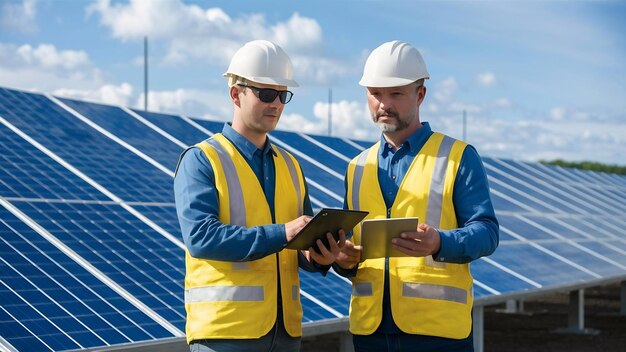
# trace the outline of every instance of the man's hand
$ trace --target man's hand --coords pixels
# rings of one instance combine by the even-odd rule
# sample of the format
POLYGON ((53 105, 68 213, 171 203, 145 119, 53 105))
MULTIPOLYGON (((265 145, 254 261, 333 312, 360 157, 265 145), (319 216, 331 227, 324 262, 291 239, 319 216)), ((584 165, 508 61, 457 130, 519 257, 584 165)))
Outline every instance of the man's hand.
POLYGON ((399 238, 392 239, 393 248, 398 250, 410 256, 421 257, 427 256, 439 252, 441 241, 439 233, 435 228, 423 223, 419 224, 416 232, 405 232, 401 233, 399 238))
POLYGON ((345 232, 343 230, 339 230, 339 239, 338 243, 330 232, 326 234, 329 244, 328 248, 324 245, 322 241, 318 239, 316 243, 320 253, 317 253, 312 247, 307 251, 303 251, 306 258, 310 261, 312 260, 321 265, 328 265, 332 264, 340 253, 346 242, 345 232))
POLYGON ((361 255, 362 247, 360 246, 355 246, 350 240, 346 240, 345 244, 341 250, 341 251, 336 259, 336 263, 341 267, 348 270, 353 268, 359 263, 361 255))
POLYGON ((297 233, 305 227, 312 217, 311 216, 303 215, 285 224, 286 239, 288 243, 292 238, 294 238, 297 233))

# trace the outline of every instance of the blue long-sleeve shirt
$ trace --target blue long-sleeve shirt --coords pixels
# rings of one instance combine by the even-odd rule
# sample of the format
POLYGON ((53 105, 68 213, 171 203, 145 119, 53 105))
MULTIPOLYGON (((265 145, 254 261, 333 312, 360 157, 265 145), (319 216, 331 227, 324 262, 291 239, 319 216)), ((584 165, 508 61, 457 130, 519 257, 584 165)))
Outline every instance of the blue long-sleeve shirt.
MULTIPOLYGON (((437 261, 453 263, 468 263, 481 257, 491 254, 496 249, 499 240, 498 223, 490 197, 488 181, 481 158, 471 145, 464 150, 455 181, 453 192, 453 202, 459 228, 450 230, 439 230, 441 241, 440 250, 432 256, 437 261)), ((426 121, 420 129, 409 138, 395 151, 382 135, 378 158, 378 179, 387 209, 391 208, 403 179, 415 157, 424 145, 433 132, 426 121)), ((383 301, 383 320, 378 331, 386 333, 396 333, 400 331, 392 320, 388 282, 388 258, 385 267, 385 285, 383 301)), ((338 272, 346 276, 352 276, 356 274, 356 269, 350 271, 338 270, 338 272)), ((348 200, 344 200, 345 208, 348 200)))
MULTIPOLYGON (((219 221, 219 203, 214 172, 204 152, 199 147, 192 147, 184 154, 180 162, 174 182, 176 208, 184 242, 191 255, 196 258, 226 261, 248 261, 255 260, 280 251, 286 246, 287 242, 284 224, 268 224, 260 226, 246 227, 226 224, 219 221)), ((252 143, 233 129, 229 124, 225 124, 222 133, 237 149, 246 160, 254 172, 264 191, 274 221, 275 166, 273 158, 276 154, 268 140, 263 149, 259 149, 252 143)), ((306 215, 313 215, 307 187, 305 189, 305 201, 303 210, 306 215)), ((301 267, 309 271, 315 271, 304 258, 300 258, 301 267)))

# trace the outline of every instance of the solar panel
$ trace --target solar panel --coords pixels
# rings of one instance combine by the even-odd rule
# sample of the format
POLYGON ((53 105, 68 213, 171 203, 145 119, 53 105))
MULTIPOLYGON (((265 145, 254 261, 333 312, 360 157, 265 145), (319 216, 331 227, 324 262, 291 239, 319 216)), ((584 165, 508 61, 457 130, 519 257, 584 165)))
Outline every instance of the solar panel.
MULTIPOLYGON (((179 338, 184 336, 185 313, 183 304, 184 254, 172 192, 173 171, 182 149, 222 130, 223 123, 64 99, 0 88, 0 293, 0 347, 22 351, 56 351, 179 338)), ((484 158, 494 204, 501 225, 500 248, 491 256, 472 263, 475 302, 497 302, 516 295, 626 277, 626 254, 625 217, 626 177, 495 158, 484 158)), ((368 142, 274 130, 269 137, 275 144, 290 151, 299 160, 305 174, 314 208, 343 206, 343 176, 349 160, 372 144, 368 142)), ((330 271, 327 276, 301 271, 301 296, 304 312, 303 327, 330 324, 347 318, 351 287, 350 281, 330 271)))

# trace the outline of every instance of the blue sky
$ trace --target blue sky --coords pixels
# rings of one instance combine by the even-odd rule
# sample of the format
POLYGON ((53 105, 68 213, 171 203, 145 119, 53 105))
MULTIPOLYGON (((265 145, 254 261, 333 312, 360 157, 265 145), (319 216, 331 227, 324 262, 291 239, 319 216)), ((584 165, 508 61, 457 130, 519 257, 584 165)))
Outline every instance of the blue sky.
POLYGON ((233 116, 223 74, 234 51, 250 39, 268 39, 279 43, 293 59, 296 80, 301 84, 282 116, 278 128, 320 134, 327 134, 328 90, 333 89, 333 135, 374 141, 379 135, 367 112, 364 89, 357 84, 368 52, 384 42, 397 39, 411 43, 422 52, 430 74, 426 99, 421 109, 421 120, 430 122, 433 128, 461 139, 463 110, 468 116, 467 139, 482 155, 525 160, 554 159, 587 160, 626 165, 626 2, 622 1, 328 1, 221 1, 137 0, 128 1, 4 0, 0 4, 0 86, 42 92, 84 100, 143 107, 143 36, 150 36, 150 110, 227 121, 233 116))

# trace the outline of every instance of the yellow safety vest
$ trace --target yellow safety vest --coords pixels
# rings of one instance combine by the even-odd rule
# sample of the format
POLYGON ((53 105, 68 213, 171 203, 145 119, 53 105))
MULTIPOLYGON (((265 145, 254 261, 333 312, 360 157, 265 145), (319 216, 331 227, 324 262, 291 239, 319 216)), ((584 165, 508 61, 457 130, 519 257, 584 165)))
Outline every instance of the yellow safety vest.
MULTIPOLYGON (((277 266, 280 271, 280 280, 285 330, 292 336, 302 336, 302 310, 299 293, 298 256, 297 251, 284 249, 277 255, 281 265, 276 264, 276 255, 269 255, 258 260, 243 262, 229 262, 194 258, 186 250, 185 305, 187 316, 186 331, 187 341, 216 338, 227 339, 249 339, 262 337, 270 331, 276 321, 277 305, 277 266)), ((257 177, 244 158, 222 134, 216 134, 210 139, 197 145, 206 155, 214 171, 219 203, 219 219, 221 223, 250 227, 272 223, 271 211, 257 177)), ((289 153, 273 145, 277 153, 274 159, 276 173, 275 204, 276 223, 286 223, 303 214, 304 194, 304 179, 297 161, 289 153)))
MULTIPOLYGON (((457 339, 466 338, 472 329, 471 310, 473 302, 472 279, 468 264, 455 264, 435 262, 431 256, 425 257, 389 257, 389 285, 392 314, 395 323, 405 333, 434 336, 457 339)), ((389 214, 391 218, 419 217, 419 221, 440 229, 453 229, 458 227, 453 202, 453 188, 460 161, 466 144, 439 133, 433 133, 413 161, 403 180, 389 214)), ((356 276, 352 279, 353 287, 350 308, 350 331, 354 334, 365 335, 372 334, 381 323, 384 282, 385 258, 366 260, 359 264, 356 276)), ((379 142, 358 156, 350 162, 346 176, 348 181, 347 197, 349 209, 369 211, 367 219, 386 218, 388 213, 378 180, 378 160, 379 142)), ((360 244, 360 227, 354 229, 354 243, 360 244)))

